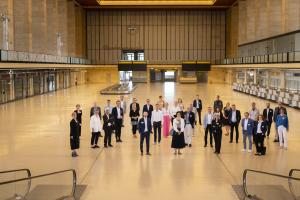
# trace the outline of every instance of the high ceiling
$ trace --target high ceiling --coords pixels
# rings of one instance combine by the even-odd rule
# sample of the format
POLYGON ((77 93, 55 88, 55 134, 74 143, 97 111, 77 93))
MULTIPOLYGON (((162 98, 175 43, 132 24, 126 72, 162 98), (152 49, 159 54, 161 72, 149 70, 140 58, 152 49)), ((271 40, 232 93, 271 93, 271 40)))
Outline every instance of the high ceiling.
POLYGON ((84 7, 91 7, 96 8, 101 6, 102 4, 102 7, 134 7, 138 6, 143 7, 148 7, 163 6, 168 7, 179 6, 183 6, 190 7, 188 6, 213 7, 229 7, 233 5, 237 0, 76 0, 78 3, 84 7))

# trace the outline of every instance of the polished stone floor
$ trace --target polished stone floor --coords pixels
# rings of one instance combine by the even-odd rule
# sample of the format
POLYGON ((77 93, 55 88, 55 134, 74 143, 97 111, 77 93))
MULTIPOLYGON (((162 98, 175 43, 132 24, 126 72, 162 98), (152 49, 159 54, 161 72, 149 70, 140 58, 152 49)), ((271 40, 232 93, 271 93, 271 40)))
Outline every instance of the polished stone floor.
MULTIPOLYGON (((229 144, 229 138, 224 135, 221 153, 218 157, 213 153, 213 149, 203 147, 203 130, 202 126, 197 126, 192 148, 184 149, 182 156, 175 156, 170 146, 171 138, 163 139, 160 146, 154 146, 151 141, 151 157, 145 156, 141 157, 139 153, 139 141, 131 136, 129 118, 126 114, 125 128, 123 130, 123 144, 113 142, 114 148, 94 150, 90 148, 89 115, 89 110, 93 102, 97 101, 102 108, 107 99, 116 100, 119 96, 100 96, 99 91, 108 85, 102 84, 90 84, 76 87, 9 103, 0 106, 0 171, 9 169, 24 168, 30 168, 34 175, 64 169, 73 168, 77 171, 79 184, 89 185, 81 198, 85 200, 106 199, 126 199, 130 200, 151 199, 226 199, 231 200, 238 199, 231 185, 238 185, 242 183, 242 173, 245 168, 274 172, 286 175, 290 168, 300 168, 300 135, 299 110, 288 108, 290 122, 289 143, 289 149, 285 151, 279 149, 277 144, 273 144, 274 129, 270 138, 266 143, 268 151, 266 157, 257 157, 252 154, 241 152, 242 144, 229 144), (72 111, 77 103, 81 103, 83 110, 83 127, 79 157, 74 159, 70 157, 69 142, 69 123, 72 111)), ((139 84, 133 94, 126 96, 126 101, 130 102, 132 97, 137 97, 140 104, 144 104, 146 98, 150 98, 152 102, 157 101, 159 95, 163 95, 171 105, 174 99, 181 97, 185 105, 190 104, 196 94, 199 94, 203 102, 205 111, 207 106, 211 105, 218 93, 225 104, 227 102, 235 103, 242 112, 250 110, 251 101, 256 101, 258 106, 262 110, 266 102, 262 100, 239 93, 233 92, 230 86, 205 84, 189 85, 169 83, 158 83, 156 84, 139 84)), ((51 179, 52 184, 61 182, 60 177, 51 179)), ((102 147, 103 138, 99 140, 102 147)), ((272 102, 272 107, 276 106, 272 102)))

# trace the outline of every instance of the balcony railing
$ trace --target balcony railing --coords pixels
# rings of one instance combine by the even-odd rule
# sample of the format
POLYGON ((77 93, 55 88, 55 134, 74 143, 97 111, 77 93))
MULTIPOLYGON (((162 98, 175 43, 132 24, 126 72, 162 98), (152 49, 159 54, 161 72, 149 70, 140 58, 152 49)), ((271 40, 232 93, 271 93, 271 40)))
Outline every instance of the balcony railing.
POLYGON ((288 52, 286 53, 280 53, 264 55, 249 56, 245 57, 233 58, 228 58, 220 60, 215 60, 212 64, 228 65, 239 64, 260 64, 279 63, 295 63, 300 62, 300 52, 288 52))
POLYGON ((27 52, 23 52, 6 50, 1 50, 1 54, 0 59, 1 62, 20 62, 39 63, 46 63, 65 64, 91 64, 90 60, 82 58, 73 57, 65 56, 61 56, 45 54, 40 54, 27 52))

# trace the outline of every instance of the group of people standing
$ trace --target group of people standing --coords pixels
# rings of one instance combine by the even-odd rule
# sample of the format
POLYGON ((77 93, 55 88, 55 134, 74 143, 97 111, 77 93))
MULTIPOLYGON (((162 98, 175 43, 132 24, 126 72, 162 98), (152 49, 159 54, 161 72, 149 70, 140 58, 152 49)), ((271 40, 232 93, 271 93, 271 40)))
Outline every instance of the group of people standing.
MULTIPOLYGON (((281 148, 287 149, 287 141, 288 121, 287 112, 280 101, 274 111, 270 106, 268 102, 261 115, 255 103, 252 103, 250 111, 244 113, 244 118, 242 119, 240 110, 236 109, 236 105, 228 103, 223 108, 223 103, 218 94, 212 108, 208 107, 203 119, 204 137, 204 147, 208 146, 208 135, 211 148, 215 145, 215 153, 220 155, 223 133, 224 128, 226 136, 230 135, 230 143, 233 143, 233 137, 235 131, 235 142, 239 143, 239 125, 241 125, 243 138, 243 152, 247 152, 247 139, 249 144, 248 153, 252 152, 252 141, 254 141, 256 148, 256 155, 264 155, 266 151, 264 144, 265 137, 269 137, 272 123, 275 122, 275 127, 276 133, 274 142, 279 142, 281 148)), ((182 154, 181 149, 185 147, 192 147, 192 139, 197 122, 202 125, 201 115, 202 111, 202 101, 197 94, 195 100, 185 108, 182 99, 178 98, 174 103, 174 107, 170 108, 168 103, 160 96, 154 106, 151 104, 150 99, 146 99, 146 103, 142 108, 135 97, 129 107, 129 115, 132 128, 131 128, 133 137, 137 138, 137 131, 140 135, 140 150, 142 156, 144 153, 144 144, 146 141, 146 155, 150 155, 150 134, 154 134, 154 144, 161 144, 162 137, 172 136, 171 147, 175 150, 174 154, 182 154)), ((95 103, 90 111, 91 148, 99 148, 98 143, 98 138, 103 136, 101 134, 104 130, 104 148, 112 147, 111 141, 112 133, 115 133, 116 142, 122 142, 121 135, 127 105, 123 95, 116 101, 116 105, 112 106, 109 99, 104 107, 104 116, 101 115, 101 108, 95 103)), ((76 105, 76 109, 72 114, 72 119, 70 123, 70 140, 73 157, 79 156, 76 151, 80 145, 80 141, 82 121, 82 112, 80 105, 76 105)))

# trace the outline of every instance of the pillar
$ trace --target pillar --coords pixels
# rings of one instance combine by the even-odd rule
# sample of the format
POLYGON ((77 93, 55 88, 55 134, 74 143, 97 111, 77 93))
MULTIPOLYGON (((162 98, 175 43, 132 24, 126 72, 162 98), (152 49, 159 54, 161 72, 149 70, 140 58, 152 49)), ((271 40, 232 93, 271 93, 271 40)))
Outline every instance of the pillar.
MULTIPOLYGON (((8 18, 8 33, 7 37, 8 41, 8 50, 13 50, 14 46, 14 26, 13 7, 13 0, 1 0, 0 3, 0 14, 8 18)), ((3 27, 2 20, 0 20, 0 48, 7 49, 2 47, 4 47, 3 42, 3 27)))
POLYGON ((75 38, 76 32, 76 26, 75 9, 75 5, 73 1, 68 1, 67 14, 68 15, 67 20, 67 24, 68 32, 67 30, 68 40, 68 55, 71 56, 76 57, 76 36, 75 38))
MULTIPOLYGON (((66 0, 57 0, 58 6, 58 17, 59 21, 58 26, 58 31, 61 35, 62 46, 61 48, 62 56, 68 56, 68 18, 68 1, 66 0)), ((75 41, 72 42, 75 43, 75 41)))
POLYGON ((46 22, 47 42, 47 54, 56 55, 57 55, 57 42, 58 24, 60 23, 58 17, 58 5, 57 0, 46 0, 46 10, 47 8, 46 15, 46 22))
POLYGON ((270 75, 269 70, 266 70, 265 74, 266 72, 266 81, 265 79, 266 83, 266 88, 269 88, 270 80, 270 75))
POLYGON ((29 52, 32 50, 32 31, 31 33, 32 27, 31 29, 32 23, 32 19, 31 12, 32 4, 31 6, 32 1, 30 0, 14 0, 13 3, 14 26, 14 50, 18 51, 29 52))
POLYGON ((285 72, 284 71, 280 71, 280 88, 281 90, 285 90, 285 72))
POLYGON ((253 84, 256 85, 257 85, 257 70, 255 70, 257 69, 253 70, 253 81, 254 79, 253 84))
POLYGON ((41 53, 46 54, 47 52, 47 29, 46 25, 47 21, 46 19, 47 15, 47 7, 46 0, 32 0, 32 48, 32 52, 35 53, 41 53))
POLYGON ((247 84, 248 82, 248 72, 246 68, 244 71, 244 84, 247 84))

